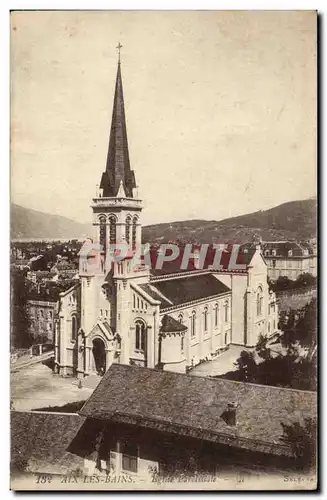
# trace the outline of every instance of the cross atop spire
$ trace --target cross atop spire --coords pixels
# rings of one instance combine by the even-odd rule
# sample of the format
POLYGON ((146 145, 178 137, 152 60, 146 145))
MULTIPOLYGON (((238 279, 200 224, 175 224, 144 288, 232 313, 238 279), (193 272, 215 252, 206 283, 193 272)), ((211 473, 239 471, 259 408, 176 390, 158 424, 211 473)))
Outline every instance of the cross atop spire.
POLYGON ((115 47, 118 49, 118 64, 120 64, 120 51, 123 46, 120 44, 120 42, 117 43, 119 44, 115 47))

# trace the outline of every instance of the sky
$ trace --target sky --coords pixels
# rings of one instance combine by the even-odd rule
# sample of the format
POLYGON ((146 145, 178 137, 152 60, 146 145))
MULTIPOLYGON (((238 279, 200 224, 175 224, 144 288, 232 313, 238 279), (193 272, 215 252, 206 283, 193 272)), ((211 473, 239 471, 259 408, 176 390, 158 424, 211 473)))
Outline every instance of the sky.
POLYGON ((28 208, 69 217, 85 223, 91 221, 90 205, 105 168, 117 65, 117 42, 121 43, 122 72, 131 168, 135 171, 139 197, 144 201, 143 224, 190 219, 219 219, 272 207, 284 202, 312 197, 316 192, 316 14, 312 11, 88 11, 12 12, 11 19, 11 201, 28 208))

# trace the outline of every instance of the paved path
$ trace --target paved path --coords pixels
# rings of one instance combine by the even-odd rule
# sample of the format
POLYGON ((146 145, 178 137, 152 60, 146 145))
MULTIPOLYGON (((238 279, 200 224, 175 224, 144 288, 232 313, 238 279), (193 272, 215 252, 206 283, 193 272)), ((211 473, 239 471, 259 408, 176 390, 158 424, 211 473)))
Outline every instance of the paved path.
POLYGON ((51 357, 54 357, 54 351, 50 351, 48 352, 43 354, 39 356, 32 356, 27 355, 18 359, 16 362, 11 362, 10 368, 11 372, 13 372, 26 367, 51 359, 51 357))
POLYGON ((214 360, 202 363, 194 368, 189 372, 190 375, 205 376, 215 376, 222 375, 230 371, 237 370, 235 365, 236 361, 240 356, 241 351, 245 350, 249 352, 255 350, 252 348, 246 348, 242 346, 231 345, 228 350, 225 351, 219 356, 214 360))
POLYGON ((28 410, 52 406, 61 406, 67 403, 78 401, 87 400, 93 392, 94 388, 83 387, 79 390, 76 378, 65 378, 54 374, 50 368, 40 362, 26 367, 21 367, 11 373, 11 399, 14 409, 19 411, 24 410, 28 410))

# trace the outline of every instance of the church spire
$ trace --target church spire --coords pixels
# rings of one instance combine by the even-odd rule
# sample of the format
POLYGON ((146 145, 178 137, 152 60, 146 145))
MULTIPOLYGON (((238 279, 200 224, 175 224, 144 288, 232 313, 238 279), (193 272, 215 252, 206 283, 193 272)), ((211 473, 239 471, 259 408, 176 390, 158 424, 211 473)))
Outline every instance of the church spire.
POLYGON ((121 44, 119 43, 117 47, 119 52, 117 73, 114 100, 112 118, 108 151, 106 169, 102 176, 100 187, 103 191, 102 197, 116 197, 119 191, 121 192, 120 186, 122 185, 127 197, 133 197, 133 190, 136 186, 134 172, 130 167, 125 115, 123 91, 121 72, 120 54, 121 44))

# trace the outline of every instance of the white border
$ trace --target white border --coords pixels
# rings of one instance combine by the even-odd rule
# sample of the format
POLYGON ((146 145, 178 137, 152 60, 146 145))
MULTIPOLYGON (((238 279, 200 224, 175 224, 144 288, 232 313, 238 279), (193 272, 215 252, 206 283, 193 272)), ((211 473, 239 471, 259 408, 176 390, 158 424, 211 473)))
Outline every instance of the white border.
MULTIPOLYGON (((1 192, 0 200, 1 208, 1 225, 4 238, 0 249, 2 266, 1 281, 1 336, 2 334, 0 373, 2 402, 1 421, 2 438, 1 443, 1 457, 0 478, 1 498, 6 498, 12 495, 9 491, 9 358, 9 282, 9 183, 9 34, 9 10, 28 9, 37 9, 90 10, 94 9, 109 10, 125 10, 129 9, 158 10, 211 10, 280 10, 317 10, 323 16, 326 11, 326 2, 321 0, 314 2, 307 0, 292 1, 288 0, 262 1, 254 0, 246 2, 238 0, 220 1, 209 0, 195 1, 170 0, 151 2, 152 1, 113 0, 109 1, 101 0, 64 0, 48 1, 44 0, 32 1, 21 0, 11 1, 4 0, 0 3, 1 77, 1 99, 0 103, 1 117, 1 129, 0 133, 1 147, 1 180, 0 184, 1 192)), ((321 36, 320 49, 322 55, 324 71, 320 75, 321 91, 326 80, 325 76, 326 58, 325 42, 321 36)), ((321 175, 320 198, 322 204, 321 211, 321 217, 325 212, 327 202, 322 194, 325 190, 325 178, 322 174, 324 165, 320 164, 321 175)), ((320 358, 323 371, 321 383, 321 392, 323 393, 322 386, 325 378, 324 361, 327 357, 326 349, 327 341, 323 342, 320 353, 320 358)), ((326 478, 327 463, 322 459, 321 478, 326 478)), ((326 135, 325 130, 321 130, 320 138, 321 144, 326 143, 326 135)), ((327 310, 327 305, 324 294, 321 306, 321 313, 327 310)), ((326 333, 325 320, 320 331, 320 341, 326 333)), ((115 497, 119 498, 123 494, 110 493, 111 498, 115 497)), ((321 254, 321 269, 324 269, 325 260, 321 254)), ((320 110, 321 116, 325 116, 325 104, 320 110)), ((39 498, 41 493, 28 495, 32 498, 39 498)), ((325 221, 321 218, 321 230, 325 229, 325 221)), ((60 494, 60 498, 68 498, 68 493, 60 494)), ((325 291, 325 282, 322 282, 321 292, 325 291)), ((89 493, 86 497, 93 498, 96 493, 89 493)), ((325 231, 323 243, 326 244, 325 231)), ((229 499, 237 495, 229 495, 229 499)), ((314 493, 307 493, 310 497, 314 493)), ((320 247, 321 252, 325 245, 320 247)), ((322 415, 325 413, 322 408, 322 415)))

